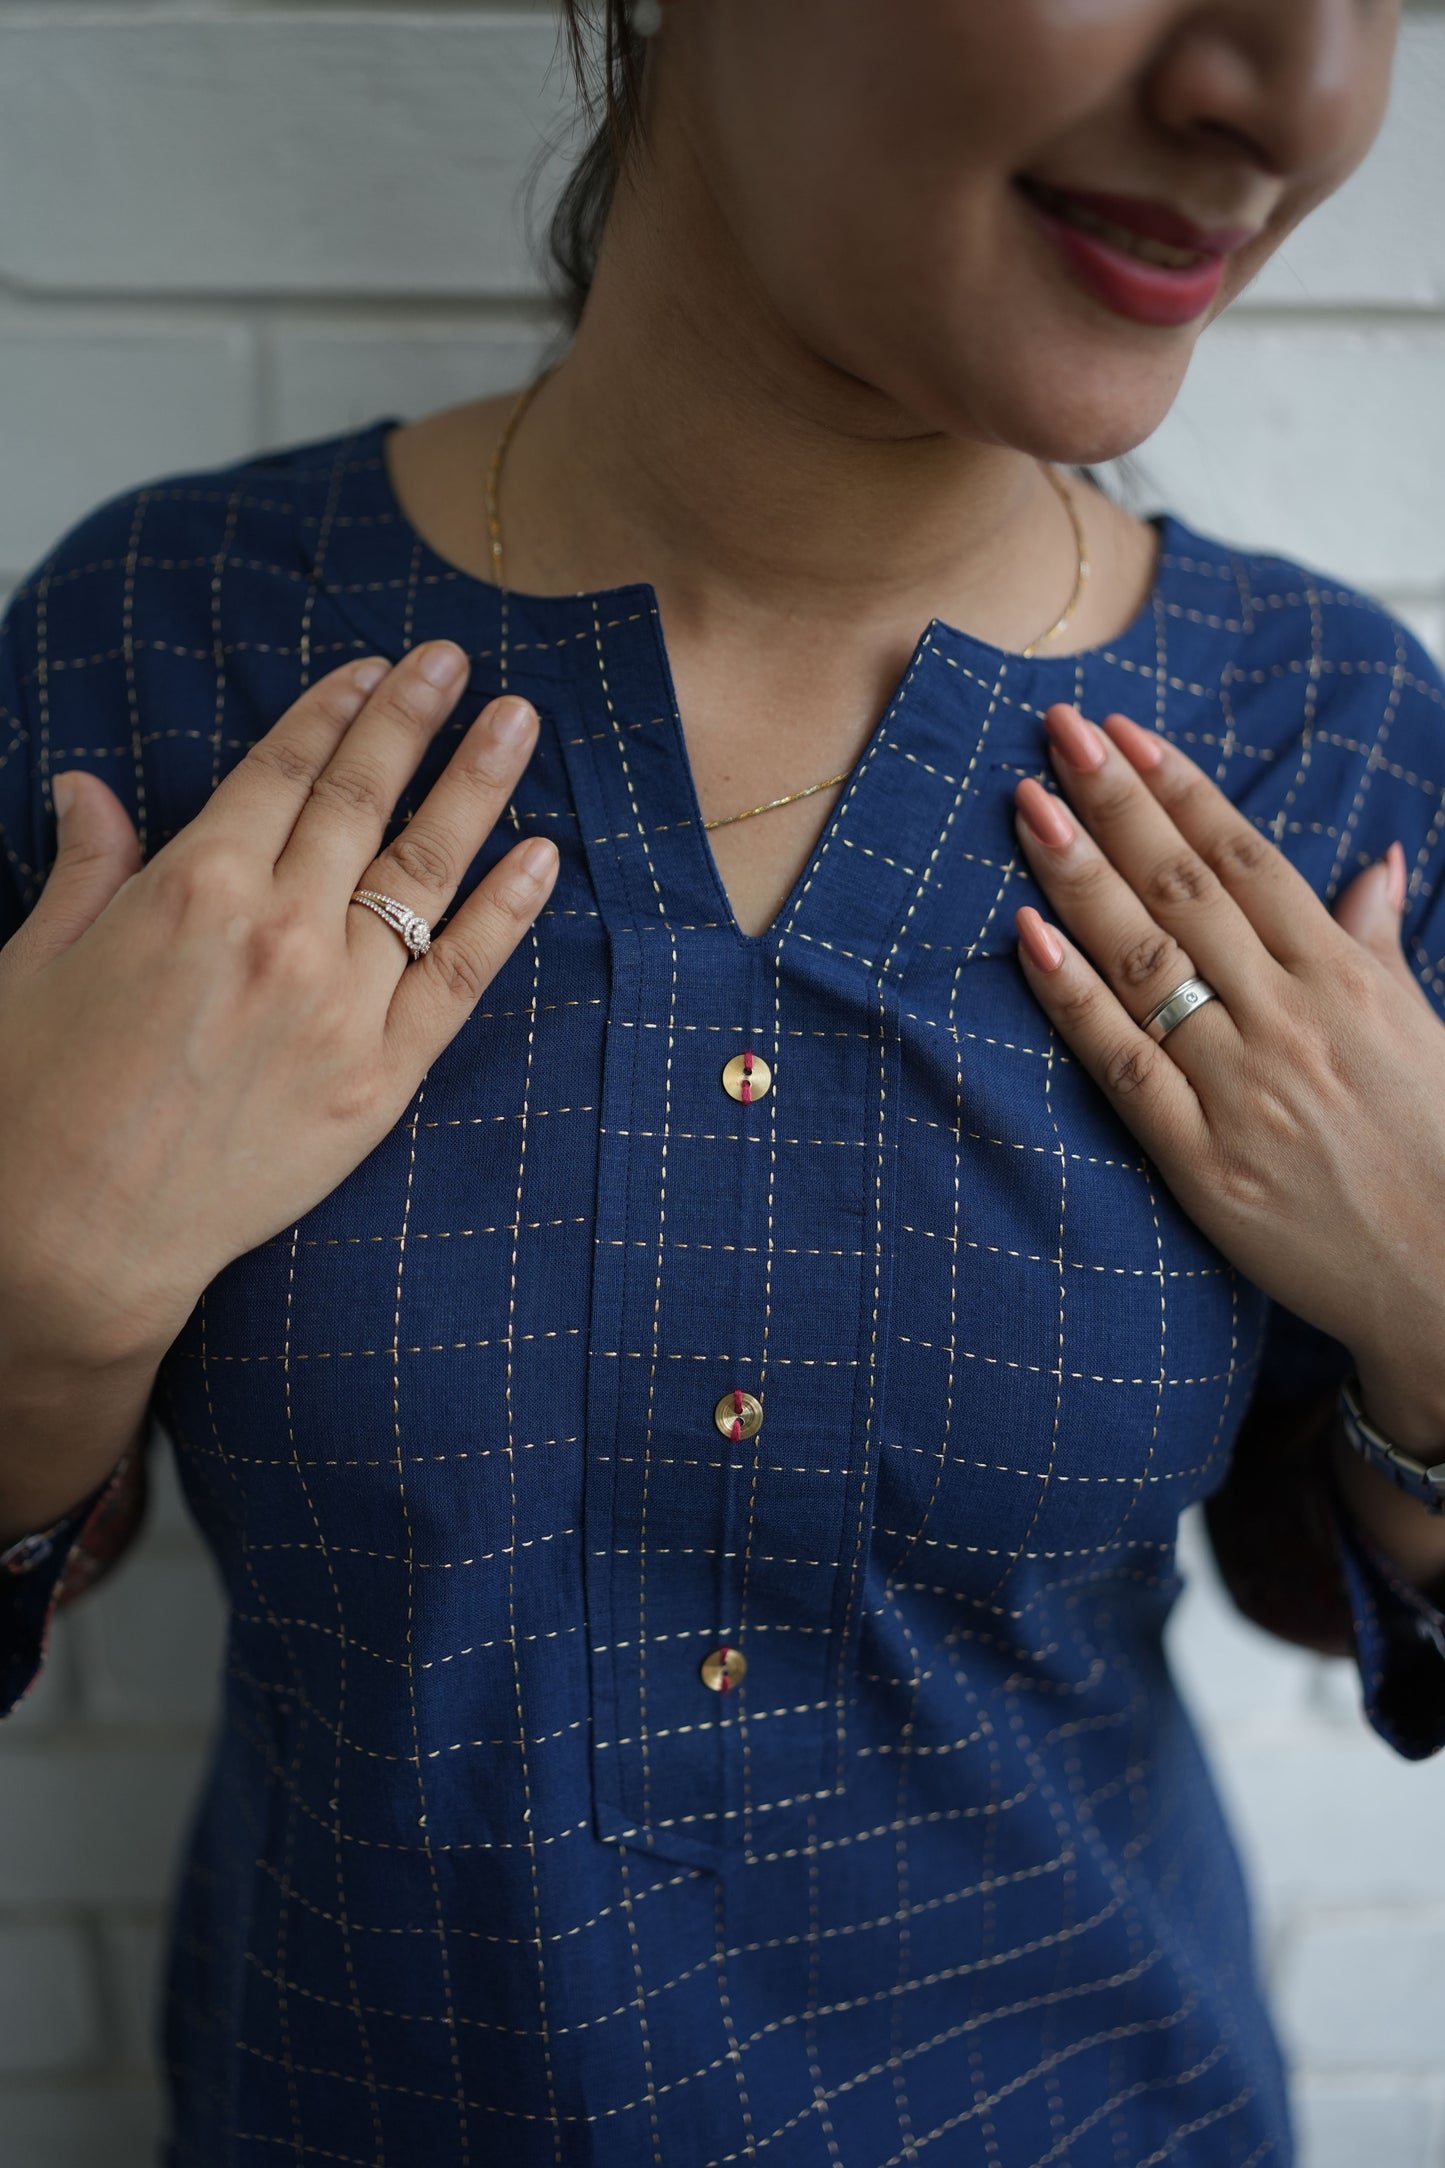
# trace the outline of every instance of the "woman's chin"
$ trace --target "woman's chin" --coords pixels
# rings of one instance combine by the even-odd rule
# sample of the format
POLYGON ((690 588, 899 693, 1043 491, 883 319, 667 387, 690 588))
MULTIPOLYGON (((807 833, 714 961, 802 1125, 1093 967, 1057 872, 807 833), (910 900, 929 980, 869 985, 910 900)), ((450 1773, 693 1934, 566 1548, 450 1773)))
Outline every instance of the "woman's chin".
POLYGON ((1127 455, 1143 444, 1163 421, 1173 399, 1133 402, 1123 413, 1117 395, 1093 411, 1062 416, 1056 413, 1022 418, 1007 441, 1035 457, 1063 466, 1098 466, 1127 455))
POLYGON ((1177 364, 1163 371, 1117 371, 1105 382, 1083 370, 1070 382, 1051 369, 1042 382, 1020 368, 1003 381, 981 383, 972 370, 967 383, 937 383, 932 393, 919 395, 918 409, 928 422, 950 434, 1003 445, 1060 466, 1097 466, 1135 451, 1161 425, 1174 402, 1182 373, 1177 364))
POLYGON ((978 340, 978 316, 950 310, 946 320, 912 328, 911 350, 875 355, 854 373, 890 393, 897 403, 926 426, 960 437, 1006 445, 1061 465, 1097 465, 1134 451, 1162 424, 1180 392, 1197 340, 1174 332, 1142 344, 1138 335, 1100 338, 1048 311, 1019 311, 1013 322, 997 311, 983 341, 978 340))

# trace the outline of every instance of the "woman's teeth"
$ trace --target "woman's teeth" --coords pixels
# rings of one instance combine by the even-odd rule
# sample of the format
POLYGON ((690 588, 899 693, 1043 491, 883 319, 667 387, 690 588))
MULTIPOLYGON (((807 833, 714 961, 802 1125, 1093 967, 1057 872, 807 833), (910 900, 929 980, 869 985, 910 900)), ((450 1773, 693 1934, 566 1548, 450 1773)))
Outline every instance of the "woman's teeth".
POLYGON ((1046 210, 1063 221, 1099 238, 1117 250, 1166 268, 1192 268, 1208 260, 1206 252, 1183 249, 1137 233, 1105 218, 1064 196, 1037 186, 1033 191, 1046 210))

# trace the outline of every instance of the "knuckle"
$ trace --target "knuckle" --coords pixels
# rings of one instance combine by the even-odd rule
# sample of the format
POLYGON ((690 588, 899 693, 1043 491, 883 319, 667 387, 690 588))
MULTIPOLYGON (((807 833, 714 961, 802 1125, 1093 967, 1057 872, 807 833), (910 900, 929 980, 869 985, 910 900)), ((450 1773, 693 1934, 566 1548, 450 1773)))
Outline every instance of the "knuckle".
POLYGON ((423 679, 416 673, 400 673, 385 690, 381 703, 384 720, 398 723, 411 732, 430 735, 437 722, 437 694, 423 679))
POLYGON ((491 982, 493 974, 482 954, 454 938, 435 944, 420 961, 420 967, 427 971, 448 998, 474 1006, 491 982))
POLYGON ((1330 956, 1329 965, 1332 992, 1342 1013, 1353 1018, 1364 1014, 1377 995, 1380 967, 1366 949, 1351 941, 1344 950, 1334 949, 1330 956))
POLYGON ((241 851, 223 841, 209 840, 204 847, 168 845, 144 870, 150 887, 174 913, 188 915, 201 909, 214 909, 229 914, 249 900, 254 886, 254 867, 241 851))
POLYGON ((309 1008, 310 1026, 318 1047, 349 1049, 355 1045, 358 1019, 354 989, 349 974, 327 952, 321 940, 317 939, 299 966, 310 995, 309 1008))
POLYGON ((1147 933, 1128 943, 1120 953, 1116 964, 1116 976, 1121 984, 1130 988, 1145 986, 1162 979, 1166 971, 1178 967, 1180 979, 1187 975, 1182 968, 1182 954, 1172 937, 1156 929, 1152 929, 1147 933))
POLYGON ((1181 768, 1177 764, 1171 763, 1171 772, 1160 780, 1156 788, 1156 799, 1173 818, 1176 813, 1188 814, 1191 808, 1203 801, 1207 787, 1205 779, 1192 765, 1181 768))
POLYGON ((475 892, 472 905, 482 925, 481 944, 492 956, 491 976, 515 949, 538 913, 539 892, 535 885, 518 876, 509 876, 509 870, 504 860, 475 892))
POLYGON ((467 784, 489 798, 515 783, 517 772, 517 756, 509 749, 490 739, 469 750, 464 773, 467 784))
POLYGON ((545 901, 545 885, 510 864, 500 890, 500 899, 508 919, 508 939, 515 944, 519 929, 531 924, 537 917, 545 901))
POLYGON ((1095 785, 1089 808, 1091 814, 1107 825, 1117 822, 1137 807, 1139 786, 1128 776, 1115 778, 1112 773, 1107 780, 1101 778, 1095 785))
POLYGON ((1191 850, 1166 858, 1148 874, 1142 892, 1142 899, 1148 906, 1167 909, 1202 902, 1211 891, 1214 878, 1202 860, 1191 850))
POLYGON ((1089 1031, 1097 1008, 1097 991, 1091 982, 1066 992, 1059 1006, 1059 1014, 1070 1036, 1083 1036, 1089 1031))
POLYGON ((88 835, 72 836, 59 838, 56 854, 56 864, 64 863, 67 868, 76 869, 94 864, 110 866, 114 861, 114 851, 88 835))
POLYGON ((311 784, 315 775, 314 763, 300 748, 286 739, 268 737, 257 742, 245 757, 249 764, 289 785, 311 784))
POLYGON ((455 886, 455 869, 453 853, 444 844, 409 826, 386 847, 380 862, 428 891, 443 890, 455 886))
POLYGON ((329 810, 347 814, 361 813, 384 819, 390 815, 391 805, 386 788, 379 773, 373 768, 353 760, 342 765, 328 768, 314 779, 311 794, 313 799, 329 810))
POLYGON ((325 982, 328 974, 314 925, 297 913, 279 910, 253 919, 245 929, 246 956, 252 978, 269 983, 282 982, 290 989, 318 987, 325 982))
POLYGON ((1217 876, 1227 883, 1231 877, 1253 877, 1263 871, 1273 854, 1273 845, 1255 830, 1247 829, 1231 833, 1220 841, 1211 856, 1211 864, 1217 876))
POLYGON ((1112 864, 1097 851, 1092 851, 1068 871, 1071 899, 1083 912, 1107 914, 1117 899, 1119 876, 1112 864))
POLYGON ((358 715, 361 697, 354 681, 347 670, 343 669, 332 673, 319 681, 304 694, 302 703, 336 727, 348 727, 358 715))
POLYGON ((1106 1090, 1113 1096, 1127 1098, 1149 1088, 1157 1079, 1160 1055, 1157 1043, 1146 1038, 1130 1038, 1115 1046, 1106 1054, 1102 1067, 1102 1076, 1106 1090))

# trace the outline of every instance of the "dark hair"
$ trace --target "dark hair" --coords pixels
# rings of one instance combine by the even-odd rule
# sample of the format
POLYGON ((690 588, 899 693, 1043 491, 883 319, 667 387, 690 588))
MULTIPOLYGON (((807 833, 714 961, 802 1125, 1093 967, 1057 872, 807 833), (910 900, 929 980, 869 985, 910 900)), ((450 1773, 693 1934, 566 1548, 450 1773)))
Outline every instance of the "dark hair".
POLYGON ((549 223, 548 252, 566 312, 575 330, 593 281, 601 238, 623 162, 638 130, 643 44, 631 27, 628 0, 562 0, 564 44, 591 131, 584 151, 568 177, 549 223))

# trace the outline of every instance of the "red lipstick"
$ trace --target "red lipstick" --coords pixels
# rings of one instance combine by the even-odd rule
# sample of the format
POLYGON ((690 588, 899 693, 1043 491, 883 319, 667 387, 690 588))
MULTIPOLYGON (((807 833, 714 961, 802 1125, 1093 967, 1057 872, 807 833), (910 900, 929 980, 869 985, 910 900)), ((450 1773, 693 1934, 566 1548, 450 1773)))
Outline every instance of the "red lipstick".
POLYGON ((1204 228, 1168 205, 1146 199, 1081 190, 1065 190, 1024 178, 1019 191, 1079 284, 1111 310, 1129 320, 1159 326, 1181 326, 1205 313, 1223 285, 1226 255, 1253 238, 1257 229, 1244 226, 1204 228), (1138 253, 1132 243, 1157 244, 1188 259, 1172 262, 1152 260, 1153 251, 1138 253))

